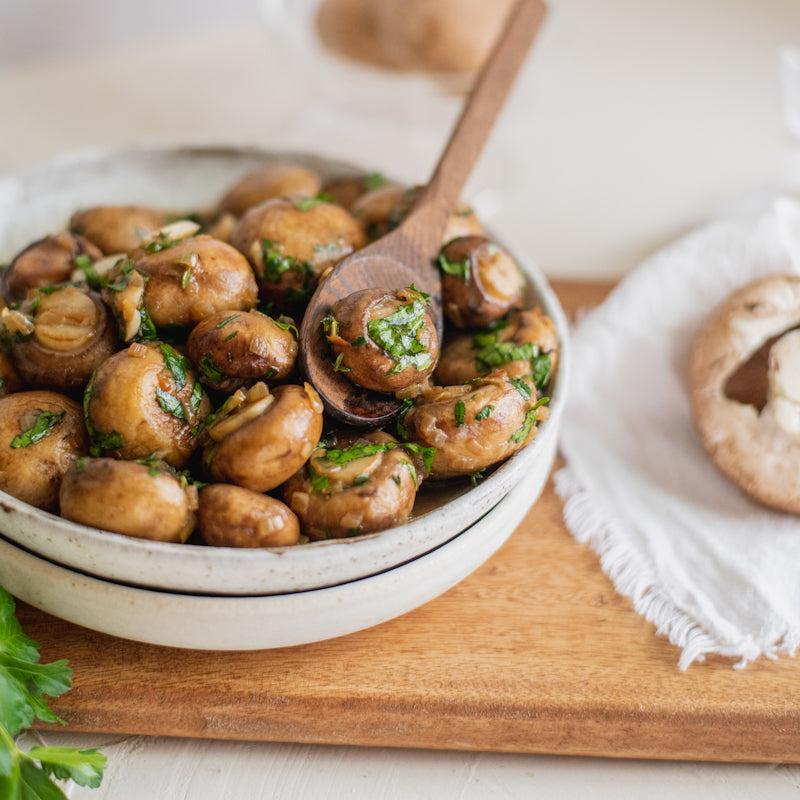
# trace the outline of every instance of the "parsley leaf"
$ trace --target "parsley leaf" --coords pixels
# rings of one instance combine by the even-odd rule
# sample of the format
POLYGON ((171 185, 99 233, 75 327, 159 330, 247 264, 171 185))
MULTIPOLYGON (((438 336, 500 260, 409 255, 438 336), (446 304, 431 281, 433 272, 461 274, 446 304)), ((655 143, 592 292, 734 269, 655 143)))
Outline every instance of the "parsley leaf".
POLYGON ((362 182, 363 187, 366 192, 372 191, 385 185, 388 183, 387 178, 381 173, 377 171, 369 173, 363 177, 362 182))
POLYGON ((458 400, 455 404, 454 412, 455 418, 455 423, 456 427, 461 427, 464 423, 466 407, 462 400, 458 400))
POLYGON ((528 436, 536 421, 537 415, 537 409, 541 406, 549 402, 549 397, 543 397, 536 402, 526 413, 525 417, 522 424, 508 440, 511 443, 517 444, 524 441, 528 436))
POLYGON ((344 464, 357 459, 371 456, 380 453, 384 453, 399 447, 419 455, 423 460, 429 471, 436 451, 436 447, 425 447, 415 443, 386 442, 384 443, 371 443, 357 444, 345 449, 328 449, 322 458, 335 464, 344 464))
POLYGON ((165 365, 172 375, 175 383, 176 392, 180 392, 187 383, 187 370, 192 369, 188 359, 179 353, 167 344, 161 344, 159 348, 162 354, 165 365))
POLYGON ((199 359, 198 365, 205 376, 211 381, 216 384, 222 383, 226 376, 217 365, 211 354, 207 353, 199 359))
POLYGON ((39 663, 38 646, 24 634, 15 615, 15 604, 10 594, 0 587, 0 795, 17 800, 63 800, 64 794, 50 779, 51 775, 59 779, 70 778, 80 785, 96 788, 101 782, 107 758, 96 749, 79 750, 61 747, 35 747, 26 753, 17 747, 14 737, 37 718, 46 722, 63 722, 48 707, 44 696, 58 697, 70 689, 72 684, 72 671, 65 660, 44 664, 39 663))
POLYGON ((186 417, 184 409, 179 399, 157 387, 156 390, 157 401, 162 410, 181 420, 185 421, 186 417))
POLYGON ((42 411, 38 415, 32 427, 22 433, 15 436, 11 443, 11 447, 15 449, 28 446, 37 442, 49 435, 65 414, 65 411, 55 413, 47 411, 42 411))
POLYGON ((216 325, 216 329, 220 329, 235 319, 241 316, 239 313, 236 313, 231 315, 224 319, 216 325))
POLYGON ((97 291, 102 290, 103 282, 97 272, 92 261, 88 255, 82 253, 73 257, 72 261, 76 268, 82 272, 86 279, 87 284, 90 289, 97 291))
POLYGON ((478 411, 475 416, 475 420, 483 420, 488 418, 493 410, 495 409, 495 405, 488 404, 478 411))
POLYGON ((512 361, 527 360, 533 361, 539 354, 539 347, 534 343, 530 342, 519 345, 509 342, 494 342, 480 348, 475 357, 476 368, 481 372, 490 372, 493 368, 501 366, 512 361))
POLYGON ((470 272, 469 258, 465 258, 459 262, 454 262, 447 259, 444 254, 440 254, 438 260, 438 264, 443 273, 454 276, 465 283, 469 280, 470 272))

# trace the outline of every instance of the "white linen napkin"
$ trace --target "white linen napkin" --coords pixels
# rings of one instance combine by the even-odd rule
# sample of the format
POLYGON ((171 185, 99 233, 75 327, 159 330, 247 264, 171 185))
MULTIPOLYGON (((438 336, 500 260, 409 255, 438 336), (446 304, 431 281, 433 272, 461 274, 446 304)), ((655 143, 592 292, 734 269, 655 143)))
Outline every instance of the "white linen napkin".
POLYGON ((713 307, 739 287, 769 273, 800 273, 800 204, 786 196, 776 198, 764 214, 714 221, 654 255, 624 279, 600 306, 578 321, 572 333, 573 375, 562 430, 562 449, 567 465, 555 475, 557 492, 566 500, 564 514, 567 527, 580 542, 590 542, 618 591, 631 598, 636 609, 682 650, 678 663, 682 669, 712 653, 736 657, 740 667, 762 655, 792 654, 800 644, 800 517, 769 510, 751 500, 717 471, 706 455, 690 418, 685 376, 688 350, 695 332, 713 307))

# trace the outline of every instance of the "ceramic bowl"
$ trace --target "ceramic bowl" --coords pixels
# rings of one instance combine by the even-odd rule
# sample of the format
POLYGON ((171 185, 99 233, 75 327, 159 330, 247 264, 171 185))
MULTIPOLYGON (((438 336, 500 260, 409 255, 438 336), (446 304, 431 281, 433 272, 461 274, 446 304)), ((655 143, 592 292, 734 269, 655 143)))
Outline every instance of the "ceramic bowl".
POLYGON ((204 650, 254 650, 298 645, 326 640, 368 628, 406 613, 437 597, 473 572, 504 544, 527 513, 536 492, 527 478, 477 522, 433 551, 377 575, 326 588, 276 595, 241 597, 205 596, 131 587, 83 574, 36 556, 0 537, 0 583, 13 595, 39 609, 79 625, 123 638, 157 645, 204 650))
MULTIPOLYGON (((297 592, 333 586, 382 572, 433 550, 461 533, 492 509, 525 475, 533 478, 529 484, 531 501, 540 493, 554 458, 569 370, 567 324, 560 306, 541 271, 515 252, 528 277, 531 298, 554 320, 560 336, 560 366, 552 387, 549 420, 542 424, 536 439, 472 488, 468 482, 436 487, 424 485, 411 519, 405 524, 380 533, 291 547, 254 550, 151 542, 82 526, 38 510, 0 491, 0 532, 7 540, 49 560, 87 574, 132 585, 185 593, 253 596, 297 592)), ((162 148, 85 152, 65 157, 41 168, 0 180, 0 261, 7 260, 32 241, 61 229, 75 209, 101 203, 141 203, 177 209, 197 210, 213 207, 226 189, 245 173, 264 162, 289 160, 309 165, 324 176, 362 172, 351 166, 309 155, 226 147, 162 148)))

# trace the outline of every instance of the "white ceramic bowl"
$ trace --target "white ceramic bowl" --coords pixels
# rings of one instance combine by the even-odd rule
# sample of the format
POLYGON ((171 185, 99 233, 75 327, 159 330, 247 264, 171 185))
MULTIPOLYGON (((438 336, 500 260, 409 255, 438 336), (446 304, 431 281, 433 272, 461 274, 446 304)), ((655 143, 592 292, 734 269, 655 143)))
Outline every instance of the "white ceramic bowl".
MULTIPOLYGON (((423 486, 413 517, 407 524, 376 534, 291 547, 257 550, 150 542, 81 526, 38 510, 0 491, 0 534, 30 551, 74 570, 128 584, 186 593, 232 595, 266 595, 322 588, 373 575, 423 555, 459 534, 494 507, 523 476, 532 476, 529 486, 532 501, 540 493, 554 458, 569 369, 567 324, 558 301, 539 270, 515 253, 529 277, 531 296, 554 321, 560 336, 560 364, 551 392, 550 419, 542 425, 534 442, 508 460, 477 486, 423 486)), ((183 210, 212 208, 225 190, 244 173, 268 161, 292 160, 313 167, 324 176, 359 172, 354 167, 307 155, 222 147, 186 148, 169 147, 105 152, 85 152, 65 157, 42 168, 0 180, 0 261, 7 260, 30 242, 61 229, 75 209, 101 203, 141 203, 183 210)))
POLYGON ((479 567, 505 542, 525 516, 536 494, 537 478, 524 480, 491 511, 456 537, 425 555, 377 575, 336 586, 289 594, 254 597, 230 597, 187 595, 132 587, 84 575, 31 554, 0 537, 0 583, 16 597, 44 611, 87 628, 128 639, 165 646, 209 650, 253 650, 297 645, 330 639, 373 626, 411 611, 446 591, 479 567))

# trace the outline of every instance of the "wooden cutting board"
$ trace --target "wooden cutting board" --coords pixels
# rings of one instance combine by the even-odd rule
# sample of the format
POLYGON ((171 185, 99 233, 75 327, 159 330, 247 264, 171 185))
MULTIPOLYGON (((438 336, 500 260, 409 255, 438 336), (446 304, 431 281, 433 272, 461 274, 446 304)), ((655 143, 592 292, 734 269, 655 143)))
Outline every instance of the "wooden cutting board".
MULTIPOLYGON (((774 661, 764 659, 739 671, 729 659, 712 658, 681 673, 677 667, 679 653, 613 589, 590 548, 577 544, 563 526, 560 501, 550 485, 506 544, 487 563, 450 591, 407 615, 362 632, 324 642, 285 649, 238 653, 185 651, 130 642, 82 629, 20 604, 17 613, 26 632, 41 644, 43 661, 67 658, 74 670, 73 690, 51 704, 71 730, 253 740, 650 758, 800 762, 800 660, 787 657, 774 661)), ((610 287, 597 284, 560 283, 555 286, 568 312, 600 301, 610 287)))

